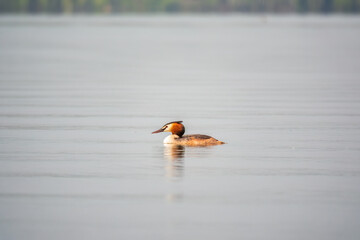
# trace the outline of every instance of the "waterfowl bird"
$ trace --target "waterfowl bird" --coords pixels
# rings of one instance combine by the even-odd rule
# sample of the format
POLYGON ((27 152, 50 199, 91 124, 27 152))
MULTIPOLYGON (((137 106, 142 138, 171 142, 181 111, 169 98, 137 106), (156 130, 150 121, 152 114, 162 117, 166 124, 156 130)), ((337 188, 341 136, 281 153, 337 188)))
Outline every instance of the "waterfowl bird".
POLYGON ((170 122, 166 124, 161 128, 160 129, 153 132, 152 133, 152 134, 156 133, 165 132, 171 132, 172 134, 165 138, 163 142, 165 144, 174 144, 188 146, 207 146, 224 144, 224 142, 218 140, 210 136, 206 135, 199 134, 187 135, 183 135, 185 132, 185 128, 181 121, 173 121, 175 122, 170 122))

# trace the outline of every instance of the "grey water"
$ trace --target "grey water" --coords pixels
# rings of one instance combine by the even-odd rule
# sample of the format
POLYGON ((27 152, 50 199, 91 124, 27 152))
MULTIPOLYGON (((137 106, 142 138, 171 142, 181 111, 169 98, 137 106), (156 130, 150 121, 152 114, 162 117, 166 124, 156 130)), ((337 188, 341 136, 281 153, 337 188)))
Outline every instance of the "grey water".
POLYGON ((155 239, 360 239, 360 18, 353 16, 240 15, 78 16, 9 16, 0 16, 0 239, 155 239), (208 134, 228 144, 203 148, 168 146, 161 144, 167 133, 151 134, 166 122, 183 120, 188 133, 208 134))

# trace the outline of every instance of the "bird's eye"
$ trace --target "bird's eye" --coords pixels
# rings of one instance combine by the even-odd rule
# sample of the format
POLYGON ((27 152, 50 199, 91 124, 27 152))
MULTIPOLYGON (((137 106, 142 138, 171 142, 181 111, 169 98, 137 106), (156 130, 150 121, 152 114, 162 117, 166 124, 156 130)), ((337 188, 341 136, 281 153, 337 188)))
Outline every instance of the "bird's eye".
POLYGON ((165 130, 167 127, 168 126, 164 126, 163 129, 165 130))

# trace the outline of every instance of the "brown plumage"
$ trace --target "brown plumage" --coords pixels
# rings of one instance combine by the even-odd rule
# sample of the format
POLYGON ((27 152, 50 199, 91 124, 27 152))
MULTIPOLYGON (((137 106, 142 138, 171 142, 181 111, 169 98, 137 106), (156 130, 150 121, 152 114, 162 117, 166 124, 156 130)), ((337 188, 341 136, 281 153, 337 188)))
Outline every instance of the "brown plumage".
POLYGON ((181 145, 196 146, 203 146, 216 145, 225 144, 225 143, 216 139, 212 137, 207 135, 197 134, 194 134, 190 135, 185 135, 177 139, 177 144, 181 145))
POLYGON ((180 137, 182 137, 185 132, 185 128, 183 124, 182 123, 181 125, 182 121, 177 121, 179 122, 172 122, 165 125, 165 126, 168 125, 169 131, 173 134, 175 134, 179 136, 180 137))
POLYGON ((224 144, 224 142, 218 140, 210 136, 206 135, 199 134, 187 135, 183 135, 185 132, 185 128, 181 121, 173 121, 175 122, 170 122, 166 124, 161 128, 159 130, 152 132, 154 133, 165 132, 170 132, 173 134, 164 139, 164 143, 167 144, 174 144, 188 146, 204 146, 217 145, 224 144))

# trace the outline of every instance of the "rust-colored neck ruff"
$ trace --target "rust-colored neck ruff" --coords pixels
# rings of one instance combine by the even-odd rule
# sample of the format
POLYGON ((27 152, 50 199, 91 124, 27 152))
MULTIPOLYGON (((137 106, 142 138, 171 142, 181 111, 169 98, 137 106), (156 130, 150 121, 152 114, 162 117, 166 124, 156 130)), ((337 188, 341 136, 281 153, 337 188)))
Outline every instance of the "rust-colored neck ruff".
POLYGON ((185 132, 185 127, 180 123, 174 122, 176 123, 172 123, 169 127, 169 131, 171 131, 171 133, 176 135, 180 137, 182 137, 185 132))

